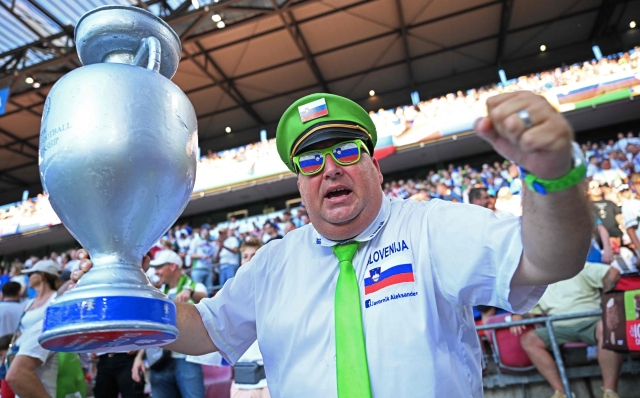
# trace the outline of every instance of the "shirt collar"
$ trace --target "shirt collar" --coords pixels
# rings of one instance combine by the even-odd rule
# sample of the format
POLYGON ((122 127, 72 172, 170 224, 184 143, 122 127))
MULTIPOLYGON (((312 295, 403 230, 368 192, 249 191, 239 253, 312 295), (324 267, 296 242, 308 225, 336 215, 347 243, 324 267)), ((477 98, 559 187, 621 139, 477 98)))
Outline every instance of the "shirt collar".
POLYGON ((390 199, 383 195, 381 208, 375 220, 362 232, 356 237, 343 241, 336 241, 323 237, 318 231, 314 229, 314 243, 318 245, 330 247, 336 245, 354 241, 361 242, 365 242, 374 238, 381 230, 388 220, 390 212, 390 199))

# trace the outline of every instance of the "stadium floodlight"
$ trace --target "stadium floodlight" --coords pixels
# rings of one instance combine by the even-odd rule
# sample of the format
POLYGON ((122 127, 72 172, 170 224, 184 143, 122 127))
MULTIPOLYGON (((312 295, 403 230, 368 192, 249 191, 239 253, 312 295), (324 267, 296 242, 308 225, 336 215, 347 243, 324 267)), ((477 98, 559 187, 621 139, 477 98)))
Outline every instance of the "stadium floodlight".
POLYGON ((592 45, 592 50, 595 57, 598 61, 602 59, 603 57, 601 50, 598 45, 594 45, 593 47, 592 45))
POLYGON ((542 52, 546 51, 547 47, 546 49, 546 45, 542 44, 540 47, 540 51, 542 52))
POLYGON ((200 5, 199 6, 199 1, 197 0, 191 0, 192 5, 194 8, 195 9, 199 9, 200 5))
POLYGON ((415 106, 417 106, 420 101, 420 97, 418 91, 413 91, 412 93, 411 91, 411 96, 412 104, 415 106))
POLYGON ((222 17, 218 14, 213 14, 211 18, 212 18, 213 22, 218 23, 216 22, 220 22, 222 19, 222 17))
POLYGON ((33 84, 33 88, 37 89, 41 87, 41 84, 38 82, 34 82, 33 84))
POLYGON ((25 83, 29 84, 33 84, 34 83, 34 79, 30 76, 29 76, 25 78, 25 83))
POLYGON ((631 21, 629 25, 632 29, 636 27, 636 23, 635 21, 631 21))
POLYGON ((220 29, 224 28, 226 25, 224 21, 219 21, 216 26, 220 29))
POLYGON ((226 127, 225 129, 226 133, 231 133, 231 127, 226 127))
POLYGON ((375 92, 374 90, 370 90, 369 92, 369 96, 371 97, 375 96, 375 92))
POLYGON ((499 77, 502 84, 505 86, 507 85, 507 79, 505 71, 502 69, 501 68, 498 72, 499 77))

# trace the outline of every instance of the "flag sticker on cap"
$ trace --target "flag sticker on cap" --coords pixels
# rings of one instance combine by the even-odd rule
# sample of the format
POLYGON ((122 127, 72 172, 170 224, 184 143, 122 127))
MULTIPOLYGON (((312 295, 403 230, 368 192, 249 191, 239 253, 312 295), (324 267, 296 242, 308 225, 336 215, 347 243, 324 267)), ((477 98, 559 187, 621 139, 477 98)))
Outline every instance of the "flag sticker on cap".
POLYGON ((304 105, 298 107, 299 112, 301 120, 303 123, 329 114, 325 99, 322 98, 304 105))

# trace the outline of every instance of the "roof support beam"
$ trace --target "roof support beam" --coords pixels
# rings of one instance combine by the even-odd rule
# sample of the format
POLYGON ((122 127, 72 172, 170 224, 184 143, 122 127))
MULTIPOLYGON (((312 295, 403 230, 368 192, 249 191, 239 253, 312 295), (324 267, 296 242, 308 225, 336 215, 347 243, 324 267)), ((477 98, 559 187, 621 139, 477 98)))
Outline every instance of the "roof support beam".
POLYGON ((415 87, 415 81, 411 65, 410 58, 410 54, 407 37, 407 30, 403 15, 401 0, 395 0, 400 26, 400 30, 403 44, 405 59, 407 66, 408 74, 412 91, 415 87))
POLYGON ((329 88, 309 49, 307 44, 291 11, 289 10, 282 10, 275 0, 270 0, 273 6, 295 43, 317 80, 325 93, 330 93, 329 88))
MULTIPOLYGON (((30 143, 26 140, 22 139, 11 133, 10 133, 3 129, 0 129, 0 134, 4 135, 14 140, 14 143, 19 143, 24 145, 32 149, 37 152, 38 152, 38 147, 30 143)), ((10 145, 12 144, 7 144, 10 145)))
POLYGON ((31 4, 41 12, 48 18, 59 26, 62 31, 71 36, 75 35, 74 34, 74 28, 68 25, 64 25, 57 17, 49 12, 46 8, 41 6, 37 1, 31 0, 27 1, 31 4))
POLYGON ((260 116, 250 105, 239 90, 235 86, 233 82, 227 77, 219 66, 208 53, 205 52, 200 43, 196 41, 195 44, 201 52, 204 52, 205 60, 205 65, 201 65, 194 57, 190 57, 195 65, 218 85, 228 95, 240 106, 260 125, 264 125, 264 122, 260 116), (222 77, 222 81, 208 71, 207 70, 207 63, 211 64, 218 74, 222 77))
POLYGON ((25 27, 40 38, 42 41, 48 45, 48 48, 50 48, 58 55, 62 55, 59 49, 54 45, 52 43, 50 39, 42 36, 39 32, 21 18, 13 9, 13 2, 11 7, 7 6, 0 0, 0 5, 8 12, 12 15, 25 27))
POLYGON ((504 52, 512 10, 514 1, 512 0, 503 0, 502 5, 499 36, 495 62, 495 63, 499 67, 504 56, 504 52))

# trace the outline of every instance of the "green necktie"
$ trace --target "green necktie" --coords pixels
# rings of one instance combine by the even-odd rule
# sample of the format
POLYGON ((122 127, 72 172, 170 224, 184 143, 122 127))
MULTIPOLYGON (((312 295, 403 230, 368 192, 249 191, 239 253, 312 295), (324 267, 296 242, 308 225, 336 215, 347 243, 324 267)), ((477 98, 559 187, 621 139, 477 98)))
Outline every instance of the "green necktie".
POLYGON ((359 288, 352 261, 358 247, 358 242, 332 246, 339 261, 340 273, 337 281, 335 297, 336 360, 338 398, 371 398, 371 390, 370 386, 360 302, 359 288))

